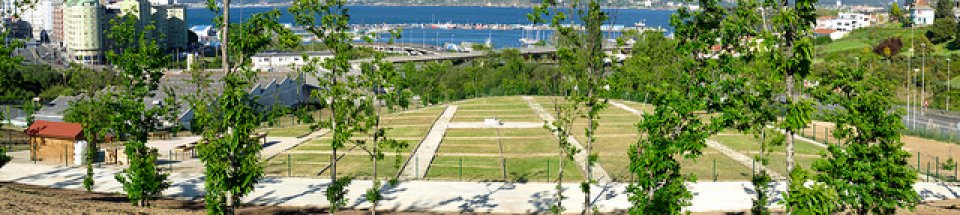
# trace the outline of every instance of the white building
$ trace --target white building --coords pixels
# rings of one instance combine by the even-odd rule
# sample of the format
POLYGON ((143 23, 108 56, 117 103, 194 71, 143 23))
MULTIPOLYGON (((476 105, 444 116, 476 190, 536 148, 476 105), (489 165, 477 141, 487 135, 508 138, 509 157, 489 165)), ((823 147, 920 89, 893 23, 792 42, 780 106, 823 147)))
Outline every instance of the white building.
POLYGON ((935 13, 933 8, 929 6, 929 4, 924 0, 916 0, 910 7, 910 16, 915 26, 923 26, 930 25, 934 23, 935 13))
POLYGON ((322 61, 333 57, 333 53, 324 51, 326 52, 309 52, 305 53, 291 52, 264 52, 256 54, 251 57, 253 65, 253 69, 264 71, 276 71, 280 70, 287 71, 298 68, 310 61, 303 58, 305 54, 309 60, 316 59, 322 61))
POLYGON ((31 30, 33 40, 42 41, 41 35, 45 35, 47 40, 53 34, 54 24, 54 8, 63 4, 63 0, 42 0, 37 2, 31 7, 25 7, 20 16, 22 21, 29 23, 31 30))
POLYGON ((101 26, 103 13, 97 0, 70 0, 65 3, 63 12, 64 20, 64 42, 67 48, 67 53, 73 61, 85 64, 99 64, 103 59, 103 44, 101 26))
POLYGON ((865 14, 859 13, 844 12, 838 14, 838 17, 822 17, 818 18, 816 28, 821 29, 830 29, 840 31, 852 31, 856 29, 872 26, 876 21, 873 16, 865 14))

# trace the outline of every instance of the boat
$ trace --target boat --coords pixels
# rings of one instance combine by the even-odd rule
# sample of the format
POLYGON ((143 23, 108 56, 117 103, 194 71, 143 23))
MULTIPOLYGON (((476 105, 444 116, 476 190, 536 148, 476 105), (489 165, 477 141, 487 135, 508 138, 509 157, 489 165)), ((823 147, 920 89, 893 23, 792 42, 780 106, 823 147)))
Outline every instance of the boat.
POLYGON ((634 23, 634 27, 640 28, 644 28, 646 27, 645 20, 644 20, 634 23))

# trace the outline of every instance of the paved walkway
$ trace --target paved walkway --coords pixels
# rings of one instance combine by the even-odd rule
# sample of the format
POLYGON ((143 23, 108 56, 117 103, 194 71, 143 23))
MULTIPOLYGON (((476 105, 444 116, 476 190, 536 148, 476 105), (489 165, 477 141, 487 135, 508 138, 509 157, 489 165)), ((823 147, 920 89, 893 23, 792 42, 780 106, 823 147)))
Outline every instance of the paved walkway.
POLYGON ((296 138, 284 137, 267 137, 267 144, 265 144, 264 148, 261 152, 261 156, 265 161, 281 153, 290 149, 313 139, 318 138, 328 133, 330 129, 320 129, 309 134, 305 136, 296 138))
POLYGON ((403 170, 399 173, 401 179, 419 179, 424 178, 429 167, 435 155, 446 132, 448 125, 456 113, 458 106, 456 105, 449 105, 435 122, 427 135, 418 145, 414 152, 404 164, 403 170))
MULTIPOLYGON (((707 139, 705 142, 707 146, 713 148, 717 150, 728 157, 752 170, 755 170, 752 168, 759 168, 767 172, 772 178, 777 179, 784 179, 784 177, 780 175, 776 172, 762 165, 756 166, 753 157, 747 156, 713 140, 707 139)), ((619 108, 632 113, 639 116, 642 115, 642 111, 640 111, 626 105, 611 100, 610 103, 619 108)))
MULTIPOLYGON (((447 213, 481 212, 526 214, 535 213, 548 213, 550 205, 556 203, 554 183, 532 183, 514 184, 498 182, 460 182, 410 181, 403 182, 396 187, 383 187, 385 199, 379 208, 387 210, 416 211, 447 213)), ((242 199, 246 203, 260 205, 328 207, 324 192, 330 180, 313 178, 265 178, 256 187, 255 191, 242 199)), ((685 210, 692 212, 730 211, 749 211, 754 190, 749 182, 700 182, 687 184, 694 196, 691 203, 685 210)), ((68 168, 49 165, 38 165, 22 163, 12 163, 0 169, 0 181, 72 189, 82 189, 82 180, 86 170, 81 167, 68 168)), ((626 183, 606 183, 592 188, 596 193, 590 198, 602 213, 626 210, 630 205, 625 191, 626 183)), ((199 173, 175 173, 170 176, 171 187, 162 193, 166 196, 181 199, 200 199, 203 192, 203 175, 199 173)), ((936 183, 918 183, 913 186, 925 201, 960 198, 960 187, 936 183)), ((112 177, 121 170, 115 167, 95 168, 95 192, 122 192, 121 185, 112 177)), ((348 188, 348 207, 360 209, 370 207, 363 195, 373 182, 366 180, 356 180, 348 188)), ((576 183, 563 184, 564 197, 563 203, 570 213, 580 211, 583 198, 576 183)), ((785 186, 780 183, 775 193, 781 193, 785 186)))
MULTIPOLYGON (((574 157, 575 163, 580 166, 580 170, 585 170, 584 166, 589 156, 578 140, 571 135, 567 137, 567 141, 571 143, 571 145, 578 149, 578 153, 574 157)), ((556 119, 552 115, 546 112, 542 106, 529 96, 523 96, 522 98, 527 102, 531 109, 533 109, 539 116, 543 120, 548 124, 552 126, 552 122, 556 119)), ((608 173, 598 164, 590 166, 592 178, 601 184, 611 181, 608 173)))
POLYGON ((619 108, 634 114, 638 116, 641 116, 643 113, 643 111, 640 111, 633 108, 624 104, 618 102, 614 100, 608 100, 609 103, 619 108))
POLYGON ((534 128, 543 128, 543 122, 502 122, 498 125, 490 125, 486 123, 482 122, 451 122, 448 126, 448 128, 502 128, 511 129, 534 128))

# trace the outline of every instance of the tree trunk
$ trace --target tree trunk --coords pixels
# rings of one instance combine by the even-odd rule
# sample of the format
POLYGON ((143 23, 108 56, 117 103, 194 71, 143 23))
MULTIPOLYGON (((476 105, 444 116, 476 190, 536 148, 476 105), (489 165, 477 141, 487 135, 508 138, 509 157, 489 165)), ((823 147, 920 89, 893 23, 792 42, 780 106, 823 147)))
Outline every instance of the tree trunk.
MULTIPOLYGON (((584 192, 584 202, 583 215, 589 215, 591 211, 590 202, 591 193, 589 183, 592 183, 592 166, 590 161, 590 157, 592 148, 592 138, 594 130, 593 123, 593 112, 596 104, 589 103, 590 106, 587 120, 587 127, 589 135, 586 136, 587 141, 587 145, 585 151, 587 156, 585 160, 585 173, 586 180, 588 184, 584 192)), ((588 93, 587 97, 592 99, 593 95, 593 89, 588 89, 588 93)))
POLYGON ((229 65, 228 48, 229 28, 230 0, 223 0, 223 19, 221 35, 222 36, 221 47, 221 63, 225 74, 230 72, 229 65))
MULTIPOLYGON (((789 175, 794 169, 795 164, 794 161, 794 132, 795 132, 792 128, 787 130, 786 147, 786 161, 788 178, 786 176, 787 184, 790 184, 792 180, 789 175)), ((794 101, 796 98, 794 90, 794 76, 788 74, 786 79, 787 83, 787 90, 789 98, 789 102, 791 105, 795 105, 797 101, 794 101)))
POLYGON ((563 172, 563 163, 564 155, 563 148, 561 148, 561 152, 559 154, 559 158, 560 158, 558 162, 559 169, 559 173, 557 181, 557 207, 558 209, 562 208, 562 196, 563 188, 562 190, 563 172))

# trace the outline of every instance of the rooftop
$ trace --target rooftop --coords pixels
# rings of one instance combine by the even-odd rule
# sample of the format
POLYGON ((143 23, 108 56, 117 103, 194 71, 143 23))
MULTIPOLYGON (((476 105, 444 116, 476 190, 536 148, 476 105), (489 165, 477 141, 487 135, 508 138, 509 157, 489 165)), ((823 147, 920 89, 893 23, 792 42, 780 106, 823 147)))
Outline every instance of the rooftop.
POLYGON ((77 123, 54 122, 48 121, 40 120, 34 122, 25 132, 30 136, 53 138, 62 139, 74 140, 82 139, 82 126, 77 123))

